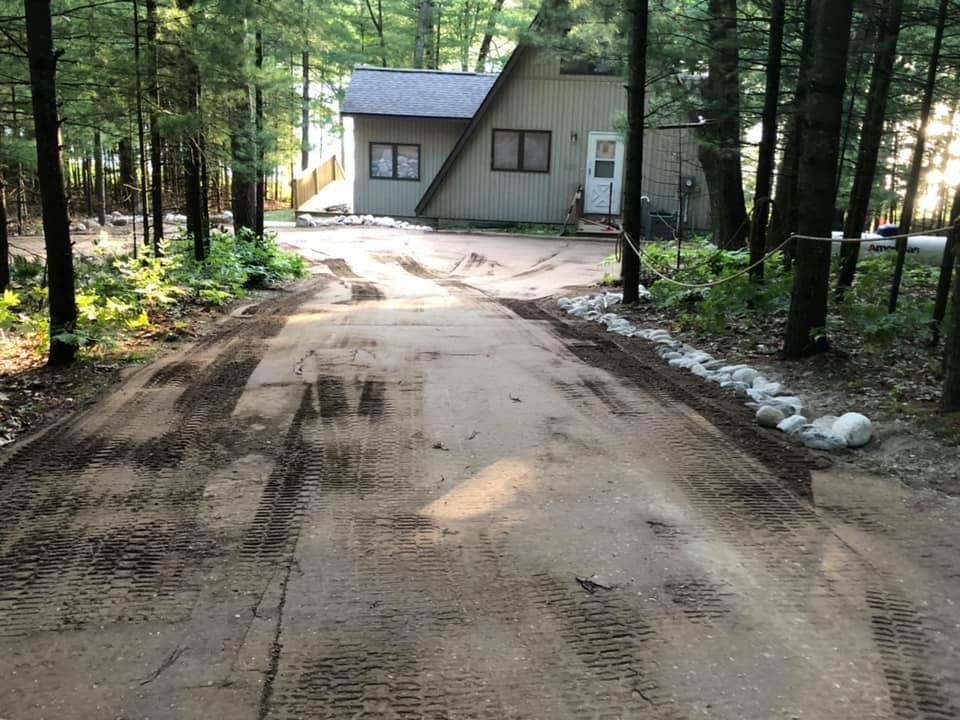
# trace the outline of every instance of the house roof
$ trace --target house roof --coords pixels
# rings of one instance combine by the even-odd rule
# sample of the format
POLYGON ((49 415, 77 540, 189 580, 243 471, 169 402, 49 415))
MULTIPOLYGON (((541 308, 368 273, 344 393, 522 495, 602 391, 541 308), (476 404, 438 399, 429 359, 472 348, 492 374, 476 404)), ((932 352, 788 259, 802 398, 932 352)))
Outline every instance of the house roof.
POLYGON ((472 119, 497 78, 497 74, 404 69, 393 69, 357 66, 354 70, 342 107, 342 115, 362 115, 462 119, 472 119))

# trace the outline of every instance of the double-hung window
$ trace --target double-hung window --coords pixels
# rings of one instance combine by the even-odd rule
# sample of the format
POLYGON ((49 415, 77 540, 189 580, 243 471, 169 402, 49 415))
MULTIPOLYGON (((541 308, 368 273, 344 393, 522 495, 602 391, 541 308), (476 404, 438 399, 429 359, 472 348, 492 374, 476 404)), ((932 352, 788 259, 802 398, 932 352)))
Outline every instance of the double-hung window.
POLYGON ((420 146, 413 144, 379 143, 370 143, 370 177, 374 179, 387 179, 420 181, 420 146))
POLYGON ((551 135, 550 131, 538 131, 494 129, 492 139, 492 169, 496 171, 530 172, 535 173, 548 173, 550 169, 550 155, 551 135))

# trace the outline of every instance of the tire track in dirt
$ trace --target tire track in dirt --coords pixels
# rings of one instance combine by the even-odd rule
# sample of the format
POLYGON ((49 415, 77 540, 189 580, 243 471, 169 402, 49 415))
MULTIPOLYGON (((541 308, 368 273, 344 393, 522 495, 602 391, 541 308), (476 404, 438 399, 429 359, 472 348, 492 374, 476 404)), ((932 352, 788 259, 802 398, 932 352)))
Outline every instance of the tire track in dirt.
MULTIPOLYGON (((695 393, 640 344, 631 342, 632 356, 591 328, 583 329, 561 321, 532 304, 507 301, 506 305, 525 318, 546 322, 577 358, 608 372, 650 398, 636 403, 595 380, 558 384, 560 390, 598 421, 603 415, 596 403, 620 418, 621 432, 635 431, 634 422, 653 438, 676 486, 684 492, 690 505, 709 523, 689 530, 650 520, 654 532, 670 548, 692 536, 717 539, 748 551, 743 562, 776 580, 781 608, 796 613, 809 613, 810 597, 835 606, 840 614, 854 612, 870 627, 896 718, 939 720, 960 715, 956 698, 951 698, 945 682, 957 687, 956 668, 935 642, 929 620, 897 588, 898 584, 843 541, 808 499, 810 493, 802 477, 810 463, 792 446, 780 458, 786 468, 772 474, 770 448, 778 452, 785 443, 770 443, 749 421, 736 419, 734 410, 712 404, 711 393, 704 388, 705 400, 690 401, 695 393), (708 429, 677 410, 685 404, 701 411, 714 426, 708 429), (823 567, 823 549, 830 545, 830 568, 823 567), (744 467, 745 452, 755 458, 755 468, 744 467)), ((668 582, 666 588, 678 605, 693 612, 692 620, 723 618, 724 597, 731 597, 695 578, 668 582)))
POLYGON ((3 467, 0 501, 0 635, 15 635, 115 621, 173 620, 187 616, 200 583, 200 573, 208 559, 227 551, 226 540, 198 525, 197 514, 210 468, 230 461, 237 446, 256 448, 268 456, 276 455, 265 438, 238 432, 229 418, 268 341, 282 329, 286 316, 315 291, 315 287, 263 304, 265 312, 252 319, 229 322, 191 350, 191 358, 161 365, 124 404, 100 421, 92 411, 70 419, 20 448, 3 467))

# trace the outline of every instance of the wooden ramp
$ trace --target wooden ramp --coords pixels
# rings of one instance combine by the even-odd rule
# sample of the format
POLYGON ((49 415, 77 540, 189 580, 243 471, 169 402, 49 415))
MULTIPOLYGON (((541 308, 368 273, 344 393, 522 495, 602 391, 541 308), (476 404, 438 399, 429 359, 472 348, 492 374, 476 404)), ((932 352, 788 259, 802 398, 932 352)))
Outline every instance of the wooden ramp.
POLYGON ((293 182, 293 192, 294 206, 298 212, 315 212, 322 211, 324 207, 345 204, 349 201, 349 193, 345 174, 337 156, 331 156, 319 165, 307 170, 293 182))

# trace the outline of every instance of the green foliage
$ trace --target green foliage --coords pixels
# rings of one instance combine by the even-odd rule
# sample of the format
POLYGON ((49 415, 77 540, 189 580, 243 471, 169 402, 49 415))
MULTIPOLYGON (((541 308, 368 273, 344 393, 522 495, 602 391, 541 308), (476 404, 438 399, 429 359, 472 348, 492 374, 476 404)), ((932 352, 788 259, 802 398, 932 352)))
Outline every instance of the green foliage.
MULTIPOLYGON (((109 247, 101 248, 96 255, 78 258, 75 263, 78 318, 76 327, 55 337, 83 348, 110 348, 132 333, 149 327, 158 314, 180 315, 189 304, 221 305, 243 294, 248 289, 302 276, 305 271, 303 258, 279 249, 273 237, 258 239, 249 230, 238 237, 219 232, 212 233, 210 253, 207 259, 199 263, 193 259, 192 238, 181 237, 165 245, 163 257, 112 255, 109 247)), ((18 291, 8 290, 0 299, 0 328, 31 339, 40 351, 48 340, 48 327, 46 315, 46 289, 39 284, 41 277, 29 263, 22 263, 18 279, 22 284, 18 291)))
MULTIPOLYGON (((659 305, 678 309, 677 317, 682 327, 709 334, 720 334, 735 326, 749 328, 762 318, 787 312, 792 277, 785 272, 779 256, 774 256, 767 265, 765 282, 761 284, 753 283, 746 274, 712 288, 687 288, 663 281, 656 282, 650 289, 659 305)), ((692 242, 685 245, 682 253, 681 270, 674 276, 677 281, 689 284, 701 284, 731 277, 742 271, 750 263, 747 251, 719 251, 710 243, 692 242)), ((664 244, 648 244, 644 250, 646 260, 663 272, 677 263, 675 246, 664 244)))
MULTIPOLYGON (((890 347, 897 339, 925 337, 931 316, 938 269, 930 266, 908 266, 905 272, 901 303, 896 314, 887 314, 887 300, 893 272, 894 253, 860 259, 856 283, 841 299, 832 299, 827 327, 821 331, 829 337, 861 342, 872 349, 890 347)), ((767 263, 764 284, 756 284, 745 275, 711 288, 686 288, 661 280, 656 281, 650 289, 659 306, 674 309, 677 322, 682 329, 710 335, 749 330, 761 322, 785 319, 789 306, 793 277, 784 269, 781 258, 777 255, 767 263)), ((680 272, 670 276, 679 281, 690 284, 708 283, 735 275, 750 264, 747 251, 719 251, 709 243, 687 243, 683 251, 680 272)), ((643 248, 646 261, 669 276, 676 262, 675 245, 650 243, 643 248)))
POLYGON ((860 259, 858 266, 857 280, 841 301, 832 303, 827 330, 831 336, 852 335, 860 336, 867 346, 876 348, 890 346, 895 340, 925 336, 932 316, 934 303, 932 294, 937 282, 938 269, 928 266, 906 266, 901 297, 897 312, 893 314, 886 312, 895 259, 894 253, 860 259))

